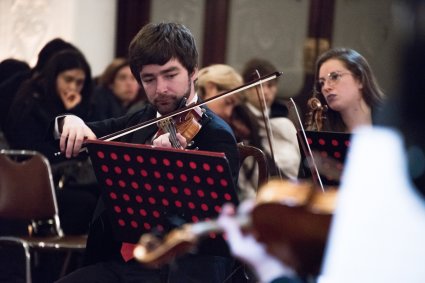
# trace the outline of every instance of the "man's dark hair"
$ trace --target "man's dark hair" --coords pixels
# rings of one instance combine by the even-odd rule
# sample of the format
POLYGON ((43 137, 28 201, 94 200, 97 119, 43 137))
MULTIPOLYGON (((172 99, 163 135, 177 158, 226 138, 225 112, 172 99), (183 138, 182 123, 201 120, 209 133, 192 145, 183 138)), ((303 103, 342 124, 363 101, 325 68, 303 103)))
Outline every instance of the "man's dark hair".
POLYGON ((149 23, 142 28, 132 40, 129 47, 129 54, 128 56, 132 73, 138 82, 141 84, 140 72, 144 65, 153 64, 163 65, 173 58, 175 58, 187 69, 189 74, 192 74, 198 64, 198 52, 194 38, 190 30, 183 25, 176 23, 158 23, 160 24, 149 23))

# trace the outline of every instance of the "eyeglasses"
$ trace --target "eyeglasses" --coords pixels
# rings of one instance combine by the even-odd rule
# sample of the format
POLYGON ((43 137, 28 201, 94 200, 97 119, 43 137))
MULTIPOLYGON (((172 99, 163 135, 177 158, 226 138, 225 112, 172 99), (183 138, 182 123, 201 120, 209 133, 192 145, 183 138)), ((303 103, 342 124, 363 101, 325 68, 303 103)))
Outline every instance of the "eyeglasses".
POLYGON ((327 75, 327 78, 322 78, 317 81, 316 86, 316 90, 319 92, 321 92, 324 85, 325 85, 326 81, 328 81, 328 85, 332 87, 340 80, 343 75, 347 75, 347 74, 351 75, 351 73, 347 72, 343 73, 339 72, 332 72, 327 75))

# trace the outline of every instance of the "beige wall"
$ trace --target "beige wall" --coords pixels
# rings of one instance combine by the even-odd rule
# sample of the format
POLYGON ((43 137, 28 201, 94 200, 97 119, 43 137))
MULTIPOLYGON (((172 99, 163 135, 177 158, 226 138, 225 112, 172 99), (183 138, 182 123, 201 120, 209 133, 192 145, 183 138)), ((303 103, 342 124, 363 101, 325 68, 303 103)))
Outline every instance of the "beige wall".
POLYGON ((38 52, 48 41, 56 37, 60 37, 72 43, 82 50, 90 64, 94 75, 100 74, 114 56, 115 38, 116 4, 115 0, 0 0, 0 60, 11 57, 27 61, 33 66, 36 61, 38 52))
MULTIPOLYGON (((98 75, 114 56, 116 21, 116 0, 0 0, 0 60, 10 57, 27 60, 34 64, 38 52, 45 43, 54 37, 59 36, 74 43, 84 52, 92 67, 94 75, 98 75)), ((309 0, 232 0, 230 4, 230 13, 226 62, 240 71, 246 60, 254 56, 263 57, 273 62, 284 75, 280 82, 280 96, 289 97, 298 93, 304 82, 303 46, 307 35, 309 0)), ((400 18, 394 10, 395 4, 402 0, 356 0, 336 0, 333 37, 334 42, 333 46, 342 46, 354 48, 364 55, 369 61, 385 91, 390 92, 396 87, 397 81, 398 36, 396 27, 400 22, 400 18)), ((204 0, 152 0, 151 20, 156 22, 163 21, 176 21, 187 25, 195 35, 200 52, 202 52, 204 0)))
POLYGON ((292 96, 298 93, 302 86, 304 81, 303 58, 303 46, 307 35, 309 8, 309 0, 290 1, 272 0, 256 1, 258 0, 233 0, 231 7, 231 17, 229 25, 227 62, 241 71, 245 62, 253 57, 257 57, 266 59, 273 63, 284 75, 279 81, 280 96, 292 96))

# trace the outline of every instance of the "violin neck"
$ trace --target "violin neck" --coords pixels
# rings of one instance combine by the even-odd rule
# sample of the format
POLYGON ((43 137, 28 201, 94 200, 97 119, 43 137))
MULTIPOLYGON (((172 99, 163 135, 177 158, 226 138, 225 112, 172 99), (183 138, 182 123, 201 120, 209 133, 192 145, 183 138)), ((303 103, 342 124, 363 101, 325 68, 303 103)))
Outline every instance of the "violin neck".
POLYGON ((177 132, 175 122, 171 119, 166 119, 162 121, 161 120, 158 124, 158 126, 164 133, 168 133, 170 134, 169 137, 170 142, 173 148, 181 148, 181 145, 177 137, 177 132))
MULTIPOLYGON (((190 230, 192 234, 196 237, 198 237, 206 235, 210 233, 219 233, 223 232, 216 220, 207 220, 209 221, 204 221, 192 224, 190 224, 190 230)), ((251 222, 251 218, 247 215, 238 215, 234 217, 236 218, 237 222, 241 228, 246 228, 250 226, 251 222)))

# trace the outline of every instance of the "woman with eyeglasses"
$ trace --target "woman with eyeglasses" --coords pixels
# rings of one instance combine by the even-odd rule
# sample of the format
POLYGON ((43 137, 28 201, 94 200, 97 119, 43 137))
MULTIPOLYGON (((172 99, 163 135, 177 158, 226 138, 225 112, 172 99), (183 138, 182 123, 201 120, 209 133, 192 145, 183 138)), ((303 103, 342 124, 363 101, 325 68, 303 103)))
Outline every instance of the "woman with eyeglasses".
POLYGON ((384 95, 366 59, 360 54, 354 50, 345 48, 335 48, 327 51, 320 56, 316 63, 316 69, 315 78, 317 83, 313 92, 313 97, 308 101, 312 106, 312 111, 309 113, 307 121, 307 130, 342 132, 352 132, 357 127, 363 125, 372 125, 373 112, 383 103, 384 95), (323 110, 322 114, 313 113, 318 110, 323 110), (321 119, 319 124, 317 119, 321 119))

